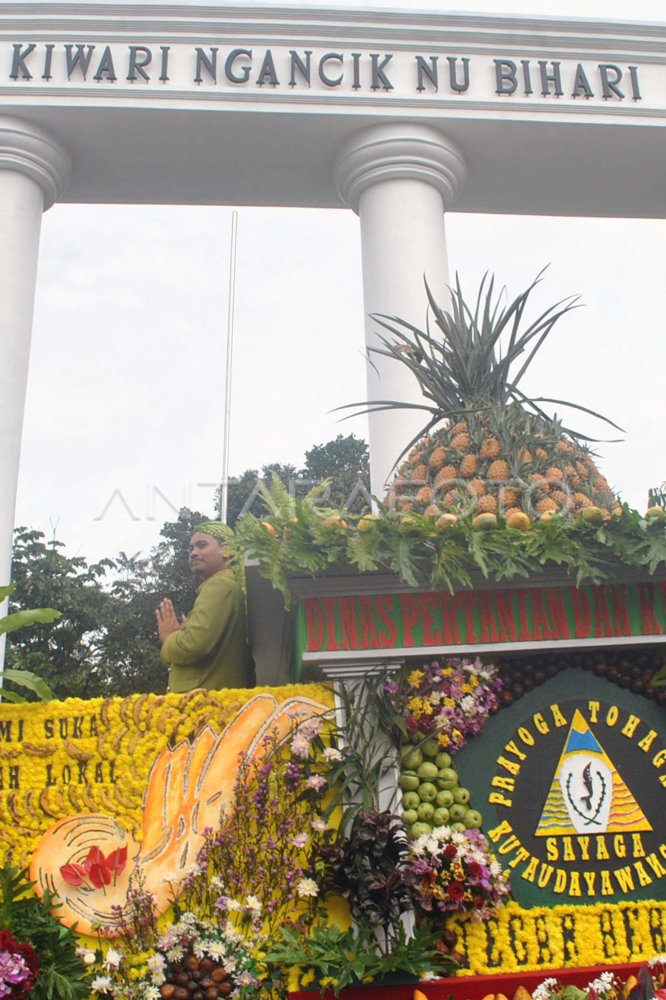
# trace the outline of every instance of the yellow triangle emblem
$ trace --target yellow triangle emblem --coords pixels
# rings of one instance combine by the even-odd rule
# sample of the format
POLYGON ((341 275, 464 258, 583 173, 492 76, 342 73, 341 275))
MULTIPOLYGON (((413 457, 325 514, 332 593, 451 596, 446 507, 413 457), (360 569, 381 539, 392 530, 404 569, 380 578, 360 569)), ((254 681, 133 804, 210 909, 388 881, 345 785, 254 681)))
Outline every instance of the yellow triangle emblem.
POLYGON ((583 834, 628 833, 651 830, 652 827, 612 761, 590 729, 581 712, 576 709, 563 750, 557 765, 535 834, 540 837, 583 834))

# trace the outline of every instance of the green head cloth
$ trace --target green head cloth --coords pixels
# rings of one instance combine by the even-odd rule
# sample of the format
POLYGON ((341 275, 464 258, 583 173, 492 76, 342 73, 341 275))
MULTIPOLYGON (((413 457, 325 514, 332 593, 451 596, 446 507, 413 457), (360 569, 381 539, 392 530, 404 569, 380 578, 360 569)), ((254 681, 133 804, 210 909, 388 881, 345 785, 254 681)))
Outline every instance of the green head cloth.
POLYGON ((193 532, 198 532, 210 535, 218 539, 220 543, 228 543, 232 541, 234 537, 233 529, 224 523, 219 521, 206 521, 195 525, 193 532))

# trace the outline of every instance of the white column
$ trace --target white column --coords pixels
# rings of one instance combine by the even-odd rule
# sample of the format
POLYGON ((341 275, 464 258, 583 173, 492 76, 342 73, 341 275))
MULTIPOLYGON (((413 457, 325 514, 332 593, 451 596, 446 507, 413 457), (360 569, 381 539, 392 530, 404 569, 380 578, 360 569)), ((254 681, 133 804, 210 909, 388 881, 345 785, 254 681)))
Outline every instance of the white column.
POLYGON ((63 191, 71 170, 69 159, 60 145, 40 129, 22 120, 0 116, 0 585, 9 583, 17 482, 35 291, 40 232, 42 215, 63 191))
MULTIPOLYGON (((376 125, 354 136, 342 149, 335 166, 335 180, 341 197, 360 215, 365 321, 367 349, 377 344, 382 329, 371 317, 378 312, 403 319, 423 328, 426 320, 427 304, 424 277, 440 303, 447 301, 449 279, 443 211, 452 204, 466 171, 464 160, 454 144, 435 128, 412 123, 376 125)), ((371 483, 373 494, 382 499, 398 455, 425 422, 422 411, 392 410, 369 416, 371 483)), ((406 367, 391 359, 371 353, 367 371, 368 400, 387 399, 423 401, 416 382, 406 367)))

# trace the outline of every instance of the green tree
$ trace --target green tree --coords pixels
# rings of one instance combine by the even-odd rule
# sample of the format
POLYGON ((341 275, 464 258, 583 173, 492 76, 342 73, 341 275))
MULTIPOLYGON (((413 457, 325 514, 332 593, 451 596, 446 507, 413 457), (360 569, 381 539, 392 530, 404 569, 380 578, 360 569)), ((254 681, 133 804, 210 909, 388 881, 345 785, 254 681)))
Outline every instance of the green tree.
POLYGON ((325 444, 315 446, 305 453, 305 464, 301 478, 309 480, 311 486, 327 478, 331 479, 330 493, 325 500, 326 505, 338 508, 359 511, 369 506, 369 481, 370 475, 368 445, 352 433, 346 436, 340 435, 325 444))
POLYGON ((12 577, 15 587, 10 600, 10 612, 27 607, 52 607, 62 612, 60 619, 52 625, 37 624, 31 630, 14 633, 7 638, 7 668, 28 670, 44 679, 59 698, 75 695, 89 697, 96 693, 100 674, 100 648, 111 598, 102 586, 102 581, 114 564, 108 558, 89 566, 83 557, 69 558, 61 552, 62 544, 55 540, 47 544, 42 532, 21 527, 16 530, 13 554, 12 577))
MULTIPOLYGON (((367 443, 351 434, 345 436, 341 435, 323 445, 316 445, 305 453, 305 465, 300 469, 291 464, 271 463, 263 466, 260 475, 256 469, 248 469, 239 477, 230 481, 227 509, 227 523, 233 527, 241 514, 249 511, 256 513, 263 508, 261 483, 270 482, 272 473, 276 473, 279 478, 294 496, 302 497, 315 485, 326 479, 331 479, 330 489, 322 498, 322 504, 359 513, 369 506, 369 459, 367 443)), ((216 494, 216 509, 219 517, 220 505, 220 489, 216 494)))

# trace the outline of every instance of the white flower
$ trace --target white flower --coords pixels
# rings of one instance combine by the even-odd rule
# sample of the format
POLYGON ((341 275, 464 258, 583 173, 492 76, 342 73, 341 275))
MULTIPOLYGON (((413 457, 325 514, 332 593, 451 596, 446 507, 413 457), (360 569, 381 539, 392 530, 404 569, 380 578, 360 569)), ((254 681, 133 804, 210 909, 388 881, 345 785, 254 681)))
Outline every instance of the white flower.
POLYGON ((224 881, 220 876, 216 875, 210 878, 210 885, 215 888, 220 889, 224 889, 224 881))
POLYGON ((256 913, 260 913, 262 909, 262 904, 256 895, 248 895, 246 901, 246 908, 252 912, 256 913))
POLYGON ((317 883, 313 879, 307 878, 302 878, 297 885, 297 893, 300 898, 317 897, 319 890, 317 883))
POLYGON ((329 763, 336 763, 342 761, 342 755, 340 751, 336 748, 332 747, 326 747, 323 752, 323 758, 329 763))
POLYGON ((237 900, 230 897, 226 897, 226 908, 227 912, 235 912, 240 911, 241 907, 241 903, 237 900))
POLYGON ((113 970, 117 970, 119 967, 123 958, 122 954, 113 948, 109 948, 106 954, 103 964, 106 969, 113 970))
POLYGON ((293 837, 293 845, 299 848, 303 848, 306 847, 310 839, 309 834, 305 833, 299 833, 293 837))
POLYGON ((311 821, 311 828, 317 832, 323 832, 328 829, 328 825, 322 818, 317 818, 311 821))
POLYGON ((321 719, 317 718, 310 718, 303 722, 300 728, 305 735, 311 739, 318 735, 320 732, 323 724, 321 719))
POLYGON ((206 944, 206 949, 209 956, 214 959, 219 959, 221 960, 226 958, 226 948, 220 941, 208 941, 206 944))
POLYGON ((91 990, 94 992, 106 992, 110 990, 112 986, 111 978, 107 976, 98 976, 93 979, 90 985, 91 990))
POLYGON ((144 988, 143 994, 144 1000, 160 1000, 161 995, 159 989, 153 985, 149 985, 144 988))
POLYGON ((548 1000, 553 990, 557 988, 557 981, 554 977, 549 977, 536 987, 532 994, 532 1000, 548 1000))
POLYGON ((82 947, 76 948, 76 955, 82 960, 85 965, 91 965, 95 963, 95 953, 89 949, 82 947))
POLYGON ((310 741, 304 734, 298 733, 293 739, 290 745, 290 749, 293 756, 303 759, 306 759, 310 753, 310 741))

